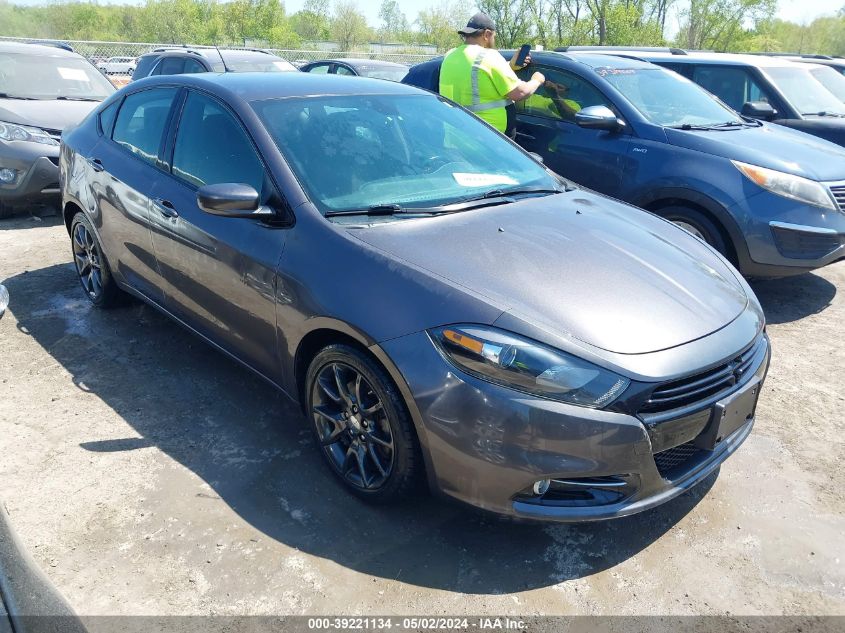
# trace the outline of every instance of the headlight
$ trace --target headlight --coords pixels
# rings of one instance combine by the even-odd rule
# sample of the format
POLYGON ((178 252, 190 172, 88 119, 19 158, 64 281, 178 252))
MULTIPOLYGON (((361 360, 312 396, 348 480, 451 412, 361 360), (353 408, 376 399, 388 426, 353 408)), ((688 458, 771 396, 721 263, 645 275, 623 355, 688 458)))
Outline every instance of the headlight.
POLYGON ((756 184, 772 193, 812 205, 833 210, 838 210, 826 187, 818 182, 809 179, 737 161, 731 161, 742 173, 756 184))
POLYGON ((537 395, 585 407, 602 408, 617 398, 629 384, 629 380, 574 356, 504 331, 482 326, 468 325, 453 325, 429 331, 431 338, 448 359, 466 372, 484 380, 537 395))
POLYGON ((10 123, 0 122, 0 139, 7 141, 18 141, 31 142, 49 145, 59 145, 58 141, 50 137, 47 132, 39 128, 19 125, 10 123))

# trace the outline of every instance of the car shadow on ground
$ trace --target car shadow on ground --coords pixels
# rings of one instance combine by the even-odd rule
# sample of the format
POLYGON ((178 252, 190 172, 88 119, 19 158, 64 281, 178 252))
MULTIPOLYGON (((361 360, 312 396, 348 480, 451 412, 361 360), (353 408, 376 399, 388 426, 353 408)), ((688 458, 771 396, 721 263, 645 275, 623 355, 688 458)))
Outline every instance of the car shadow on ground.
POLYGON ((44 209, 31 213, 17 214, 13 216, 4 218, 0 218, 0 232, 5 231, 15 231, 17 232, 29 229, 46 228, 61 225, 64 219, 54 210, 48 210, 44 209))
MULTIPOLYGON (((134 429, 138 437, 104 440, 95 436, 79 445, 95 460, 102 453, 156 447, 206 481, 216 495, 256 529, 290 547, 364 573, 409 584, 471 594, 494 594, 524 591, 590 575, 612 567, 642 551, 690 512, 715 482, 716 473, 693 490, 650 512, 609 522, 574 525, 524 523, 487 515, 423 493, 395 507, 366 506, 337 485, 312 443, 303 415, 285 396, 146 305, 137 302, 112 311, 95 310, 83 296, 71 264, 63 264, 19 274, 6 281, 12 298, 10 309, 21 335, 31 336, 68 371, 79 389, 96 394, 134 429)), ((209 492, 196 492, 196 504, 208 503, 209 492)), ((190 508, 168 508, 168 512, 190 512, 190 508)))
POLYGON ((778 279, 752 281, 751 285, 764 310, 767 323, 772 324, 790 323, 821 312, 830 306, 837 292, 836 286, 824 278, 812 273, 778 279))

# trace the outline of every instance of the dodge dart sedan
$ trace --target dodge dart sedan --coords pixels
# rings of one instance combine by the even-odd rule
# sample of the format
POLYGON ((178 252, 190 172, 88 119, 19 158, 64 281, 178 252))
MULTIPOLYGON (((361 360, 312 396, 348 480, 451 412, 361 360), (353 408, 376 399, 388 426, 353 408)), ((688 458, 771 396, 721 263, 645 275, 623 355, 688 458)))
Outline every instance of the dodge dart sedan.
POLYGON ((471 114, 438 96, 404 85, 376 80, 299 74, 209 74, 146 78, 116 93, 64 139, 61 157, 64 214, 82 290, 94 304, 106 309, 130 293, 154 306, 266 379, 301 405, 325 463, 349 491, 371 502, 396 502, 413 494, 417 482, 476 507, 523 517, 567 521, 612 518, 645 510, 679 495, 712 473, 749 435, 770 356, 761 307, 742 277, 714 249, 663 219, 602 196, 574 188, 471 114))

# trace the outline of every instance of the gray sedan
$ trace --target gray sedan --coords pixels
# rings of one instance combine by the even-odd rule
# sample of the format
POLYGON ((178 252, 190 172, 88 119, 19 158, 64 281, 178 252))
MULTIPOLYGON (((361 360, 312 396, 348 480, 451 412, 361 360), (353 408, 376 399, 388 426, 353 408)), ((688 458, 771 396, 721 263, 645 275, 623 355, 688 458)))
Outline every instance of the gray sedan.
POLYGON ((565 182, 477 118, 438 96, 411 87, 369 79, 281 73, 173 76, 141 80, 120 91, 63 140, 61 163, 64 212, 83 293, 97 306, 111 307, 129 293, 160 309, 300 402, 326 464, 349 491, 373 503, 395 502, 412 496, 419 481, 455 499, 499 513, 564 521, 618 517, 650 508, 687 490, 713 472, 748 437, 770 357, 762 310, 742 276, 712 248, 663 219, 565 182))

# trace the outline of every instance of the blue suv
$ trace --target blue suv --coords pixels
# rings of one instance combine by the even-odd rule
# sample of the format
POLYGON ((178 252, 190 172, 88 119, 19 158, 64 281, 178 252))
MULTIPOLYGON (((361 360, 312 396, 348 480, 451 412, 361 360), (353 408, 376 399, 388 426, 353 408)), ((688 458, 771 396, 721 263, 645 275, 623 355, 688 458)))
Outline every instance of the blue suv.
MULTIPOLYGON (((536 94, 516 104, 517 142, 526 150, 540 155, 550 169, 588 188, 628 202, 675 222, 705 241, 732 261, 748 277, 776 277, 806 272, 845 257, 845 150, 837 145, 800 132, 739 115, 696 84, 675 73, 643 61, 592 53, 532 52, 532 66, 520 72, 527 76, 539 69, 548 81, 536 94)), ((431 89, 436 86, 440 59, 413 68, 404 82, 431 89)))

